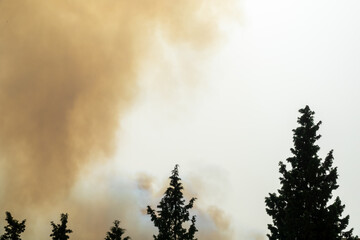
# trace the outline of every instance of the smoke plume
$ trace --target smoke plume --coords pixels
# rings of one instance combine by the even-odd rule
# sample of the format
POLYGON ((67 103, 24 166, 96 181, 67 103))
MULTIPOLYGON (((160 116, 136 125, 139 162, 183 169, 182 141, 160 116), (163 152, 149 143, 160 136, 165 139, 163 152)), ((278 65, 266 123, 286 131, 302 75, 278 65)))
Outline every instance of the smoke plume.
MULTIPOLYGON (((35 0, 0 0, 0 119, 1 198, 0 203, 9 210, 19 211, 33 207, 48 209, 52 204, 67 200, 70 190, 74 185, 81 169, 91 162, 107 159, 114 153, 116 132, 119 128, 120 119, 131 105, 137 93, 137 83, 140 67, 151 60, 147 54, 150 50, 155 53, 156 41, 159 36, 172 45, 183 43, 194 49, 201 49, 212 44, 218 32, 217 25, 218 17, 225 12, 231 1, 217 0, 206 1, 198 0, 151 0, 55 0, 51 1, 35 0)), ((104 211, 113 211, 104 205, 105 199, 98 199, 103 204, 93 203, 104 211)), ((70 206, 64 202, 61 206, 70 206)), ((92 239, 89 234, 85 239, 92 239)))

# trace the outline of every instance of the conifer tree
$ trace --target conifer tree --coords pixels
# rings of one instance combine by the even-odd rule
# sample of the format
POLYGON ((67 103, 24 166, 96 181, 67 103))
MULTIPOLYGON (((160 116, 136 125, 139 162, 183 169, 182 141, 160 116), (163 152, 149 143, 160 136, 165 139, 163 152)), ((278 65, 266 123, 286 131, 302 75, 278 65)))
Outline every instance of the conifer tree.
POLYGON ((158 209, 157 211, 153 210, 149 205, 147 208, 147 213, 151 216, 151 220, 158 229, 158 234, 156 237, 154 234, 154 240, 196 240, 195 233, 198 231, 195 225, 196 220, 194 215, 190 220, 189 208, 190 210, 192 208, 195 200, 195 198, 191 199, 188 204, 185 205, 185 201, 182 193, 183 187, 179 177, 178 169, 178 165, 176 165, 170 177, 170 185, 165 192, 163 197, 157 207, 158 209), (188 222, 191 221, 189 228, 187 229, 182 225, 188 222))
POLYGON ((114 222, 114 226, 112 227, 111 228, 109 232, 107 232, 107 234, 105 238, 105 240, 130 240, 131 238, 127 236, 128 237, 122 238, 122 236, 125 232, 125 230, 119 227, 120 222, 119 220, 115 220, 114 222))
POLYGON ((314 143, 322 136, 317 134, 321 121, 315 124, 313 118, 314 112, 308 106, 298 111, 302 114, 298 119, 299 127, 293 130, 294 136, 293 135, 294 148, 290 148, 293 156, 286 159, 288 166, 282 162, 279 163, 280 180, 281 186, 277 193, 271 193, 265 200, 267 206, 266 211, 272 217, 273 223, 268 225, 270 232, 268 235, 269 240, 328 240, 357 239, 351 235, 353 230, 345 231, 348 224, 349 216, 341 217, 343 211, 345 206, 341 202, 339 196, 332 200, 333 194, 332 192, 338 188, 337 180, 338 176, 336 167, 332 167, 333 163, 333 153, 332 149, 324 160, 318 157, 319 146, 314 143))
POLYGON ((11 213, 10 212, 6 212, 6 220, 8 224, 8 225, 4 227, 5 231, 5 232, 1 237, 0 239, 3 240, 21 240, 20 234, 21 235, 25 230, 25 224, 26 220, 24 220, 20 222, 12 217, 11 213))
POLYGON ((65 240, 69 239, 69 233, 72 233, 72 230, 68 229, 67 230, 68 214, 61 214, 61 218, 60 219, 61 223, 59 224, 55 224, 52 220, 51 224, 53 228, 52 230, 52 234, 50 234, 50 238, 51 236, 53 240, 65 240))

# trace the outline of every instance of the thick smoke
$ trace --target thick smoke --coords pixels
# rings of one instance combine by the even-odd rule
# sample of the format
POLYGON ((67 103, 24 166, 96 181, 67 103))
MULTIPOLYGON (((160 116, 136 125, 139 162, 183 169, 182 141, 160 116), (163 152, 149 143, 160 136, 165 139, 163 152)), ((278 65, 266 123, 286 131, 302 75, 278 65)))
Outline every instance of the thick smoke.
POLYGON ((159 35, 171 44, 185 43, 195 49, 200 49, 210 45, 218 34, 217 25, 218 17, 231 1, 217 0, 208 1, 196 0, 151 0, 55 0, 51 1, 35 0, 0 0, 0 121, 1 205, 11 211, 35 207, 39 209, 48 209, 52 204, 67 200, 69 192, 79 174, 79 170, 92 161, 110 158, 114 150, 115 138, 121 118, 132 104, 137 92, 137 78, 141 65, 150 60, 147 54, 154 46, 159 35))
POLYGON ((39 203, 56 195, 66 193, 66 189, 72 184, 79 168, 91 158, 108 156, 114 149, 114 138, 121 116, 126 108, 130 106, 136 92, 137 71, 146 54, 147 46, 151 46, 152 33, 158 29, 173 42, 178 41, 188 42, 196 47, 209 43, 216 27, 212 12, 203 12, 211 9, 202 1, 187 0, 181 1, 158 0, 154 1, 81 0, 77 1, 4 0, 0 2, 0 125, 0 138, 1 158, 6 162, 4 172, 7 176, 6 187, 11 187, 4 197, 17 204, 30 203, 39 203))

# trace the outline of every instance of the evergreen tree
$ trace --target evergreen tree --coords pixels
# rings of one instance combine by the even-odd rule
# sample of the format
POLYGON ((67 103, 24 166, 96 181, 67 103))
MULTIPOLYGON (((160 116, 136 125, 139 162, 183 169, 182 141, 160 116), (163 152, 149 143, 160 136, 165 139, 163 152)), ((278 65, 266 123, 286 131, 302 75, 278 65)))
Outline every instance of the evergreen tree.
POLYGON ((1 240, 21 240, 20 236, 25 230, 25 224, 26 220, 24 220, 20 222, 12 217, 11 213, 10 212, 6 212, 6 220, 8 224, 8 225, 4 227, 5 231, 5 233, 1 236, 1 240))
POLYGON ((294 146, 291 150, 293 156, 286 160, 290 166, 289 171, 283 162, 279 163, 279 171, 282 175, 280 178, 281 187, 278 191, 278 194, 273 193, 266 197, 266 211, 272 217, 273 223, 268 225, 270 232, 267 236, 271 240, 330 240, 355 239, 352 235, 352 230, 345 231, 348 224, 349 216, 341 218, 344 208, 338 196, 331 204, 332 195, 332 191, 338 189, 337 180, 338 175, 336 167, 332 167, 333 161, 333 151, 330 151, 324 161, 318 157, 319 146, 314 143, 322 136, 317 134, 321 121, 315 124, 313 119, 314 113, 307 105, 305 108, 298 111, 302 114, 298 119, 299 127, 293 130, 294 134, 293 140, 294 146))
MULTIPOLYGON (((124 234, 125 230, 119 227, 120 222, 119 220, 115 220, 114 222, 114 226, 112 227, 111 228, 109 232, 108 231, 105 240, 122 240, 122 235, 124 234)), ((128 237, 123 238, 123 240, 130 240, 131 238, 127 236, 128 237)))
POLYGON ((151 216, 151 220, 158 229, 158 234, 156 237, 154 234, 154 240, 196 240, 195 236, 194 236, 197 231, 195 224, 196 220, 194 215, 190 220, 189 208, 190 210, 192 208, 195 200, 195 198, 191 199, 188 204, 185 205, 185 201, 182 193, 183 187, 180 181, 178 170, 178 165, 176 165, 170 177, 170 185, 165 192, 163 197, 157 207, 158 209, 157 211, 153 210, 149 205, 147 208, 147 213, 151 216), (186 222, 191 221, 189 228, 187 229, 182 225, 186 222))
POLYGON ((50 238, 51 236, 53 240, 65 240, 69 239, 69 238, 68 234, 73 232, 71 231, 73 230, 67 229, 68 215, 69 214, 61 214, 61 219, 60 217, 61 224, 55 224, 52 220, 51 222, 52 228, 53 226, 52 233, 50 234, 50 238))

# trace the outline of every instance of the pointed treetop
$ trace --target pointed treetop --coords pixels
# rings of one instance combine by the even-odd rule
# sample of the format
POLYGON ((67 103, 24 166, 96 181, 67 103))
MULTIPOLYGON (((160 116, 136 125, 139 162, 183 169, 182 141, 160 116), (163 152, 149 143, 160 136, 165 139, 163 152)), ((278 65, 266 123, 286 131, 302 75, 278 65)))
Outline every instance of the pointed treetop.
POLYGON ((61 223, 59 224, 55 224, 52 220, 51 223, 52 228, 53 226, 52 233, 50 234, 50 238, 51 236, 53 240, 65 240, 69 239, 69 233, 72 233, 72 230, 68 229, 67 226, 68 219, 68 215, 67 213, 65 214, 61 214, 61 218, 60 219, 61 223))
POLYGON ((189 203, 185 205, 185 200, 182 193, 183 187, 180 181, 178 169, 178 165, 175 166, 170 177, 170 186, 166 190, 163 197, 160 202, 157 206, 158 210, 157 211, 153 210, 149 205, 147 209, 147 213, 151 216, 151 221, 153 221, 155 226, 159 231, 157 236, 153 236, 155 240, 167 240, 171 239, 178 240, 193 240, 197 239, 194 236, 197 231, 196 226, 195 228, 196 217, 194 216, 190 219, 189 209, 192 209, 195 199, 195 198, 190 199, 189 203), (190 221, 191 221, 190 225, 188 229, 187 229, 182 225, 190 221))
POLYGON ((111 228, 109 232, 107 232, 107 234, 105 238, 105 240, 130 240, 131 238, 127 236, 128 237, 122 238, 122 236, 125 232, 125 230, 119 227, 120 223, 119 219, 114 221, 114 226, 112 227, 111 228))
POLYGON ((317 134, 321 121, 314 124, 314 112, 307 106, 304 108, 298 111, 302 114, 298 119, 299 126, 293 130, 294 136, 293 135, 294 148, 290 148, 293 156, 286 159, 290 166, 280 161, 279 166, 281 188, 275 193, 271 193, 265 200, 267 206, 266 211, 272 218, 273 224, 268 225, 270 232, 267 237, 271 240, 316 240, 323 239, 342 240, 342 238, 353 239, 352 234, 352 229, 345 231, 348 224, 349 216, 341 217, 343 211, 345 206, 341 204, 341 200, 337 197, 333 203, 329 202, 332 198, 332 192, 338 188, 337 181, 337 167, 332 167, 333 161, 333 155, 331 150, 324 161, 317 154, 320 148, 316 145, 316 141, 321 137, 317 134))
POLYGON ((8 224, 3 228, 5 229, 5 233, 2 235, 0 239, 3 240, 21 240, 20 234, 21 235, 25 230, 25 224, 26 220, 23 220, 20 222, 12 217, 11 213, 10 212, 6 212, 6 220, 8 224))

